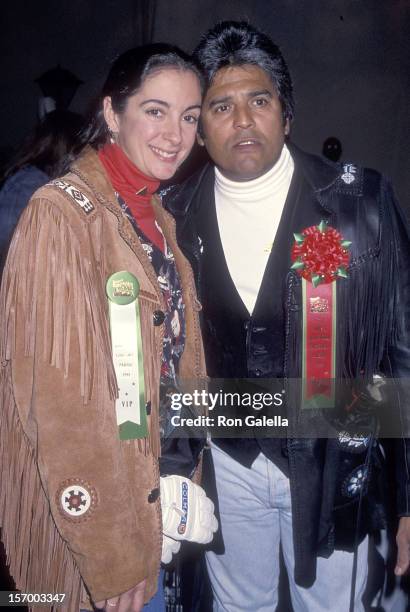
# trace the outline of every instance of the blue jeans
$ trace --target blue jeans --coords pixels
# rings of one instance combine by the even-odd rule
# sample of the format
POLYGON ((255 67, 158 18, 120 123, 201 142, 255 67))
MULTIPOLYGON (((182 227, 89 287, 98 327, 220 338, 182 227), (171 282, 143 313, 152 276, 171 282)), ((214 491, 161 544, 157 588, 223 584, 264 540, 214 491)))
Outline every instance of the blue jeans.
MULTIPOLYGON (((328 559, 317 558, 317 578, 313 586, 307 589, 296 585, 294 581, 294 558, 291 504, 289 480, 276 466, 262 454, 256 458, 250 469, 244 467, 216 446, 212 444, 212 455, 214 461, 222 532, 226 549, 223 555, 207 552, 206 559, 214 597, 213 612, 275 612, 278 602, 279 564, 279 547, 281 543, 289 581, 291 599, 294 612, 346 612, 349 608, 353 553, 335 551, 328 559)), ((368 537, 359 545, 356 589, 355 612, 363 612, 364 608, 361 599, 366 585, 367 567, 368 537)))

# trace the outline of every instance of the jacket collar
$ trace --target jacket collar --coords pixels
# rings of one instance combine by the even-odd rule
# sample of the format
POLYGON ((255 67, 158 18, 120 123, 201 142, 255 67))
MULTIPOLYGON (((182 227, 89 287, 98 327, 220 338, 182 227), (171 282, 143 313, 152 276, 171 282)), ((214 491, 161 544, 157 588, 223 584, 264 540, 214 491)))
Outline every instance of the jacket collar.
POLYGON ((321 157, 307 153, 302 150, 292 142, 288 142, 287 145, 297 168, 300 169, 306 180, 315 192, 320 192, 335 184, 341 173, 341 169, 339 165, 331 162, 321 157))
POLYGON ((86 146, 80 156, 71 165, 70 170, 84 181, 91 189, 95 193, 99 200, 108 200, 112 202, 117 202, 114 190, 102 165, 95 150, 90 146, 86 146))
POLYGON ((214 185, 214 165, 208 162, 202 168, 187 179, 182 184, 174 185, 163 192, 162 197, 166 209, 170 211, 174 217, 180 217, 187 214, 195 204, 196 198, 203 193, 204 189, 207 191, 208 189, 212 190, 214 185))
MULTIPOLYGON (((106 205, 107 201, 115 205, 116 208, 119 207, 115 193, 107 174, 95 151, 91 146, 87 146, 81 155, 71 166, 71 171, 82 179, 92 190, 103 204, 106 205)), ((155 193, 151 199, 155 215, 161 226, 169 223, 174 224, 174 220, 161 206, 160 198, 155 193)))

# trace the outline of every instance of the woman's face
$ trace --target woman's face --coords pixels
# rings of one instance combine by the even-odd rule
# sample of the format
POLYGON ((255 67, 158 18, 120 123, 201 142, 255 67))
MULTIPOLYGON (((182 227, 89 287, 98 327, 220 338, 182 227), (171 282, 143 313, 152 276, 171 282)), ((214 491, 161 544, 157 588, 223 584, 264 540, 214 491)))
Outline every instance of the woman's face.
POLYGON ((146 175, 162 180, 172 177, 181 163, 185 160, 192 148, 196 134, 201 102, 201 93, 198 79, 194 72, 171 67, 167 67, 146 77, 140 89, 133 95, 129 97, 124 112, 119 115, 113 111, 110 97, 104 98, 104 114, 108 127, 112 132, 117 143, 133 163, 146 175))

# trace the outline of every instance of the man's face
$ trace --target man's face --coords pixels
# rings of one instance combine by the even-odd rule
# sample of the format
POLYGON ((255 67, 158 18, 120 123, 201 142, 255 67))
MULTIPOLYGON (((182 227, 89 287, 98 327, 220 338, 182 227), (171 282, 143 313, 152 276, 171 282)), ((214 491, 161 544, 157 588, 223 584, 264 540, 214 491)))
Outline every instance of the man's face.
POLYGON ((228 178, 235 181, 246 181, 254 179, 262 175, 272 167, 278 159, 283 147, 285 136, 289 130, 288 120, 284 123, 281 104, 269 75, 255 64, 223 68, 216 73, 214 80, 205 97, 202 109, 202 123, 203 139, 199 138, 201 144, 205 144, 209 154, 221 172, 228 178))

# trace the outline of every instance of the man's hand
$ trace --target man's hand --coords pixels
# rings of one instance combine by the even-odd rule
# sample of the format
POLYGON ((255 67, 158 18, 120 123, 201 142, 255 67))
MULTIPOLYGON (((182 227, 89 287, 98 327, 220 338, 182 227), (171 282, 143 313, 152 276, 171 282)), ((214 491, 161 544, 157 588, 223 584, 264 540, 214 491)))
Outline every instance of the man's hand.
POLYGON ((214 506, 201 487, 195 484, 190 479, 175 475, 160 478, 161 503, 163 527, 163 534, 177 541, 186 540, 203 544, 210 542, 218 527, 218 522, 214 515, 214 506))
POLYGON ((95 602, 95 607, 99 609, 104 609, 108 612, 140 612, 144 605, 144 595, 146 580, 144 580, 137 585, 126 592, 116 597, 105 600, 99 602, 95 602))
POLYGON ((398 549, 397 561, 395 569, 395 576, 402 576, 408 571, 410 563, 410 517, 402 517, 400 519, 399 526, 396 538, 396 541, 398 549))
POLYGON ((179 552, 181 546, 181 542, 173 539, 163 534, 162 550, 161 561, 162 563, 167 564, 171 562, 173 554, 175 554, 179 552))

